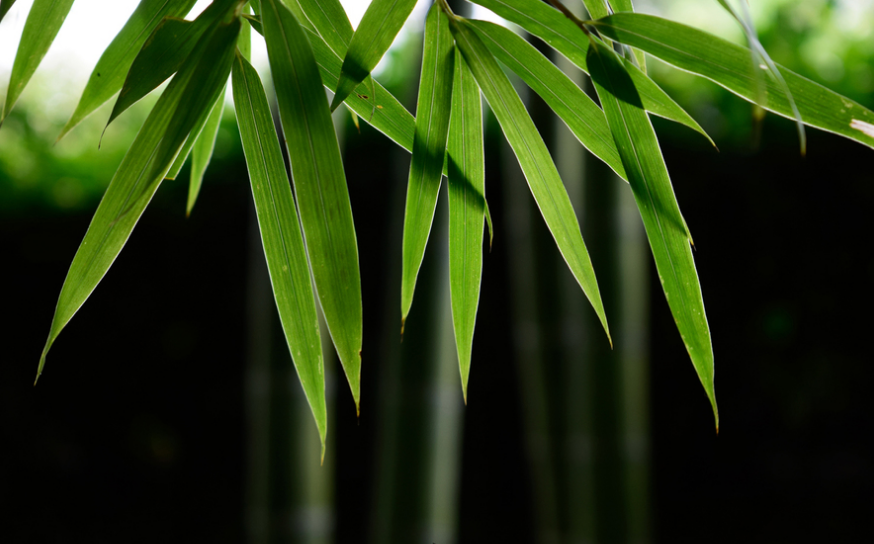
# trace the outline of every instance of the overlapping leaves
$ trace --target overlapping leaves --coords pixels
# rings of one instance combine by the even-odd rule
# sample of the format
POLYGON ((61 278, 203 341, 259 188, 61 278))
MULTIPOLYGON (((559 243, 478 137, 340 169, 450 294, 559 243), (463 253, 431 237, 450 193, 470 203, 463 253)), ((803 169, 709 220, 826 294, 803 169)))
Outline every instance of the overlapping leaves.
MULTIPOLYGON (((120 93, 109 121, 172 76, 108 187, 65 280, 39 366, 41 373, 50 346, 109 269, 163 178, 174 177, 191 152, 193 167, 187 211, 196 198, 222 116, 224 89, 231 69, 236 110, 271 281, 289 348, 324 444, 327 428, 324 371, 315 306, 318 298, 355 400, 359 403, 363 317, 356 235, 342 161, 329 111, 342 103, 412 154, 405 215, 402 316, 409 312, 416 277, 429 236, 443 173, 448 176, 450 285, 461 380, 466 399, 482 266, 483 218, 487 216, 480 93, 485 96, 517 158, 555 243, 607 331, 606 313, 575 212, 544 143, 499 61, 540 95, 587 148, 629 182, 642 217, 664 291, 681 336, 717 416, 711 340, 688 233, 648 114, 663 116, 706 135, 699 125, 646 75, 643 52, 714 81, 766 109, 874 147, 874 113, 778 65, 761 75, 751 50, 658 17, 635 14, 629 0, 584 0, 593 21, 581 21, 557 1, 474 0, 532 33, 591 75, 603 110, 535 48, 505 27, 456 17, 442 0, 429 11, 416 119, 369 75, 416 4, 411 0, 374 0, 355 32, 338 0, 267 0, 252 2, 254 17, 243 11, 245 0, 215 0, 195 21, 182 20, 194 0, 143 0, 101 59, 64 134, 116 92, 120 93), (264 34, 292 175, 290 185, 264 90, 257 72, 246 60, 248 35, 235 50, 243 23, 264 34), (330 105, 323 88, 337 91, 330 105)), ((27 20, 12 74, 3 114, 12 108, 59 30, 74 0, 36 0, 27 20)), ((0 0, 0 20, 14 2, 0 0)))

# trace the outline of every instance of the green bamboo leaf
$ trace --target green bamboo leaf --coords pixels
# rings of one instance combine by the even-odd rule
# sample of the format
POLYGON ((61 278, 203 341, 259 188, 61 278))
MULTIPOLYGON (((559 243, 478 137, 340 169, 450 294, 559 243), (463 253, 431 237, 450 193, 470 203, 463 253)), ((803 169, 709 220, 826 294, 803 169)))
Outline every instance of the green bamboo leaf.
POLYGON ((24 26, 18 50, 13 65, 4 108, 0 120, 0 124, 10 113, 24 89, 49 49, 61 27, 73 4, 74 0, 35 0, 31 8, 24 26))
POLYGON ((448 17, 436 2, 431 8, 426 19, 423 57, 416 112, 416 129, 407 188, 403 236, 401 307, 402 329, 411 307, 416 281, 430 233, 442 178, 451 110, 454 52, 448 17))
POLYGON ((341 55, 345 55, 354 34, 353 28, 344 9, 338 0, 296 0, 316 31, 331 49, 341 55))
POLYGON ((609 331, 593 267, 580 231, 579 224, 571 202, 553 161, 545 145, 522 102, 509 80, 477 35, 473 27, 466 20, 450 17, 450 25, 456 42, 517 157, 533 195, 564 259, 593 306, 609 338, 609 331))
POLYGON ((0 22, 1 22, 16 0, 0 0, 0 22))
POLYGON ((264 0, 262 4, 265 39, 291 165, 296 196, 314 279, 326 322, 350 385, 355 403, 359 406, 361 353, 363 324, 361 291, 356 236, 340 150, 315 58, 305 31, 287 8, 277 0, 264 0))
POLYGON ((482 106, 479 88, 461 54, 456 49, 455 70, 452 97, 452 110, 447 148, 450 159, 448 176, 450 289, 453 321, 463 393, 466 404, 471 360, 472 345, 480 293, 482 273, 483 230, 485 213, 485 178, 482 106))
POLYGON ((589 13, 591 18, 600 18, 608 16, 610 14, 606 0, 583 0, 584 5, 589 13))
MULTIPOLYGON (((632 0, 611 0, 611 5, 614 12, 635 12, 632 0)), ((645 53, 637 48, 631 48, 632 52, 637 62, 637 64, 644 73, 646 73, 646 66, 645 53)), ((602 17, 593 16, 593 18, 600 18, 602 17)))
MULTIPOLYGON (((582 70, 587 73, 586 56, 590 40, 577 24, 557 10, 538 0, 470 0, 493 11, 502 17, 519 25, 527 31, 543 40, 582 70)), ((625 61, 631 76, 647 111, 656 115, 681 124, 701 134, 713 145, 712 140, 694 119, 679 106, 672 98, 644 73, 629 62, 625 61)))
POLYGON ((251 184, 263 246, 278 311, 292 359, 319 430, 324 458, 327 422, 324 367, 315 302, 300 225, 277 135, 265 91, 257 72, 239 53, 233 66, 233 89, 235 109, 251 184))
POLYGON ((366 11, 352 39, 343 62, 340 78, 331 106, 331 111, 337 108, 374 69, 391 44, 415 6, 417 0, 373 0, 366 11))
POLYGON ((216 101, 192 149, 191 154, 192 161, 188 196, 186 210, 186 215, 190 215, 200 191, 204 174, 212 157, 225 105, 225 91, 223 90, 216 101))
POLYGON ((482 40, 494 56, 515 73, 545 101, 550 107, 566 124, 582 145, 603 161, 625 180, 625 172, 604 114, 600 108, 565 74, 525 40, 507 28, 489 22, 471 20, 470 24, 477 30, 482 40))
POLYGON ((108 121, 107 126, 128 108, 159 86, 177 71, 189 56, 201 38, 238 4, 240 0, 215 0, 192 22, 174 18, 165 18, 152 33, 132 63, 108 121))
POLYGON ((105 50, 90 76, 76 109, 58 137, 58 141, 95 110, 107 101, 121 89, 131 65, 147 39, 165 17, 185 17, 197 0, 142 0, 124 26, 105 50))
MULTIPOLYGON (((679 68, 705 77, 753 103, 757 103, 756 84, 750 50, 691 27, 657 17, 647 15, 622 13, 592 23, 599 31, 615 40, 637 47, 679 68)), ((852 139, 874 149, 874 113, 861 105, 791 71, 777 64, 805 124, 852 139)), ((769 73, 765 80, 765 101, 759 105, 781 116, 794 119, 793 111, 778 82, 769 73)))
POLYGON ((587 55, 592 77, 628 175, 629 182, 643 220, 663 289, 681 336, 713 408, 717 429, 719 423, 714 388, 714 367, 711 340, 699 282, 685 226, 660 149, 657 138, 633 82, 620 58, 608 47, 595 43, 587 55))
POLYGON ((166 144, 168 133, 172 136, 172 126, 176 124, 190 101, 191 86, 207 80, 207 72, 224 71, 226 80, 234 56, 231 48, 230 62, 225 62, 223 50, 229 34, 233 36, 240 23, 220 26, 211 33, 212 39, 203 39, 184 63, 159 99, 147 118, 109 185, 67 274, 52 321, 49 335, 40 359, 37 380, 43 370, 48 352, 59 334, 94 290, 122 249, 139 219, 171 165, 173 157, 161 153, 161 148, 166 144))
POLYGON ((167 171, 163 164, 173 164, 181 154, 183 147, 188 141, 193 145, 206 123, 219 98, 223 94, 232 66, 238 37, 242 24, 238 18, 234 18, 228 23, 220 23, 212 30, 202 37, 196 48, 195 53, 201 48, 201 44, 206 44, 206 49, 199 60, 199 64, 191 80, 187 85, 173 119, 168 126, 163 140, 157 151, 152 170, 149 179, 167 171))

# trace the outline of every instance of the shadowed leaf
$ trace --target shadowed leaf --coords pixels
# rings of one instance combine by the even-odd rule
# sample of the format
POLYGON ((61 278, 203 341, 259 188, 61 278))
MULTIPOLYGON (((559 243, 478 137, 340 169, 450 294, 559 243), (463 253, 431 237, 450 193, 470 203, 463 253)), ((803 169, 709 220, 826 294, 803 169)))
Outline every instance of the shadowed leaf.
POLYGON ((478 37, 473 27, 462 19, 450 18, 451 26, 456 42, 516 155, 533 195, 562 255, 574 276, 589 299, 609 337, 609 330, 593 267, 581 234, 577 217, 551 156, 516 91, 486 47, 478 37))
POLYGON ((290 11, 277 0, 264 0, 261 5, 265 39, 287 147, 291 164, 294 186, 313 276, 327 325, 350 385, 355 403, 359 407, 361 354, 363 321, 357 242, 342 160, 325 93, 310 43, 304 30, 290 11))
POLYGON ((251 184, 262 242, 279 315, 294 365, 319 430, 324 458, 327 422, 324 367, 315 302, 300 225, 279 142, 265 92, 257 72, 241 55, 237 55, 233 68, 233 89, 236 114, 251 184))
POLYGON ((331 111, 335 110, 371 72, 388 49, 415 6, 417 0, 372 0, 352 38, 344 59, 338 85, 331 106, 331 111))
POLYGON ((712 405, 717 428, 719 423, 714 388, 714 370, 711 340, 700 287, 685 224, 679 208, 654 130, 626 68, 611 48, 595 43, 588 53, 591 75, 628 175, 628 180, 643 220, 664 293, 690 357, 712 405))
POLYGON ((430 233, 442 177, 451 108, 454 54, 448 18, 436 2, 431 8, 426 19, 423 57, 416 114, 416 128, 406 196, 403 237, 401 308, 402 321, 406 320, 412 304, 416 281, 430 233))
POLYGON ((165 17, 185 17, 197 0, 143 0, 101 56, 90 77, 74 112, 58 137, 58 141, 95 110, 107 101, 121 89, 131 65, 145 42, 165 17))
POLYGON ((471 361, 472 345, 480 293, 482 273, 485 206, 485 167, 482 106, 479 88, 461 54, 456 49, 455 70, 452 98, 452 109, 447 149, 450 156, 448 177, 450 290, 453 320, 463 394, 466 404, 471 361))
MULTIPOLYGON (((757 91, 750 50, 691 27, 650 15, 621 13, 593 23, 599 31, 615 40, 635 46, 681 69, 706 77, 745 99, 757 104, 757 91)), ((777 65, 796 103, 803 121, 807 125, 838 134, 874 148, 874 136, 856 128, 853 123, 874 124, 874 113, 859 104, 789 70, 777 65)), ((793 120, 794 115, 785 94, 773 77, 765 74, 765 101, 759 106, 793 120)))

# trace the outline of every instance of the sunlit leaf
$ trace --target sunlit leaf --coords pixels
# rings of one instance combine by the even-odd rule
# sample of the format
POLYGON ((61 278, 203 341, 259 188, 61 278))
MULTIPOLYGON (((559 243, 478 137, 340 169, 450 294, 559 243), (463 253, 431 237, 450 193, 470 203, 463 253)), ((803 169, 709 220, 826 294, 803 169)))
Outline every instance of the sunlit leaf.
MULTIPOLYGON (((557 10, 538 0, 470 0, 493 11, 502 17, 521 26, 525 30, 543 40, 582 70, 587 73, 586 56, 590 40, 584 33, 581 28, 557 10)), ((646 110, 656 115, 684 125, 701 134, 713 143, 711 139, 695 120, 684 111, 672 98, 644 73, 626 60, 628 70, 638 90, 646 110)))
POLYGON ((415 6, 417 0, 372 0, 352 38, 344 59, 338 85, 331 106, 333 112, 371 72, 388 49, 415 6))
POLYGON ((718 413, 714 389, 714 370, 711 340, 700 287, 685 224, 681 214, 661 152, 655 132, 625 66, 617 55, 608 47, 595 43, 588 53, 591 75, 628 175, 628 180, 643 220, 664 293, 690 357, 712 405, 718 430, 718 413))
POLYGON ((90 76, 76 109, 62 131, 58 139, 62 138, 80 122, 120 91, 131 65, 145 42, 165 17, 185 17, 197 0, 143 0, 101 56, 90 76))
POLYGON ((603 161, 621 177, 625 179, 625 172, 604 114, 600 108, 565 74, 525 40, 510 30, 490 22, 473 20, 469 23, 476 28, 485 44, 494 56, 520 77, 530 87, 535 91, 566 124, 582 145, 603 161))
MULTIPOLYGON (((616 40, 639 48, 679 68, 708 78, 736 94, 755 103, 757 94, 750 50, 691 27, 653 16, 622 13, 593 23, 599 31, 616 40)), ((874 126, 874 113, 857 103, 778 65, 779 70, 793 96, 805 124, 847 137, 870 147, 874 147, 874 132, 863 129, 874 126)), ((783 91, 772 77, 765 77, 766 102, 759 105, 766 109, 791 119, 795 117, 783 91)))
POLYGON ((606 0, 583 0, 584 5, 592 18, 600 18, 608 16, 610 13, 608 9, 606 0))
MULTIPOLYGON (((632 0, 610 0, 610 2, 614 12, 635 12, 632 0)), ((645 74, 646 68, 645 53, 639 49, 633 48, 632 51, 636 60, 638 65, 645 74)), ((593 18, 600 18, 600 16, 593 16, 593 18)))
POLYGON ((406 320, 412 304, 416 281, 430 234, 442 177, 451 108, 454 54, 448 18, 436 2, 431 8, 426 19, 424 49, 417 105, 416 129, 407 188, 404 222, 401 297, 401 308, 402 322, 406 320))
POLYGON ((160 151, 167 141, 167 135, 183 116, 177 115, 191 100, 191 87, 205 81, 209 73, 224 72, 223 83, 227 78, 233 59, 233 44, 240 25, 236 20, 231 24, 221 25, 199 42, 161 96, 147 118, 109 185, 91 223, 83 241, 73 260, 61 291, 48 338, 40 359, 37 380, 43 369, 48 352, 61 331, 88 298, 123 248, 136 224, 170 167, 174 157, 160 151))
POLYGON ((286 7, 277 0, 264 0, 262 4, 265 39, 292 170, 295 192, 313 274, 324 316, 358 407, 360 394, 360 372, 363 320, 357 242, 341 155, 326 96, 313 53, 305 31, 286 7))
POLYGON ((578 221, 566 190, 549 153, 521 100, 508 79, 470 24, 462 19, 451 18, 450 23, 456 42, 516 155, 533 195, 562 255, 574 276, 589 299, 609 337, 609 331, 597 282, 590 258, 581 234, 578 221))
POLYGON ((330 48, 339 54, 344 55, 348 49, 354 33, 352 26, 344 9, 338 0, 296 0, 316 31, 330 48))
POLYGON ((12 68, 5 104, 0 122, 10 113, 27 84, 35 72, 53 42, 73 4, 74 0, 34 0, 24 26, 18 50, 12 68))
POLYGON ((484 219, 485 213, 485 169, 482 106, 479 88, 461 54, 456 49, 455 69, 451 119, 447 148, 450 157, 448 177, 450 289, 453 321, 463 393, 466 403, 471 360, 472 345, 481 287, 484 219))
POLYGON ((274 295, 288 346, 302 386, 316 422, 322 442, 322 457, 324 458, 327 423, 324 365, 315 302, 300 225, 278 138, 265 92, 257 71, 239 54, 233 67, 233 88, 235 109, 251 184, 262 242, 274 295))

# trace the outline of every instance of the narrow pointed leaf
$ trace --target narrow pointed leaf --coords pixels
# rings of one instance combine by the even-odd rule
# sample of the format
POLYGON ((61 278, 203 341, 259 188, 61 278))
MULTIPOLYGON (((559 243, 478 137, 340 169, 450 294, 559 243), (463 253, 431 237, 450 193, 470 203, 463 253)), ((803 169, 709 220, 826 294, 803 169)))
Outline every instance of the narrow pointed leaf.
POLYGON ((627 173, 629 182, 642 217, 666 298, 690 357, 712 405, 718 430, 718 413, 714 389, 714 367, 711 340, 699 282, 685 226, 660 149, 655 132, 625 66, 612 50, 600 44, 595 44, 588 54, 592 78, 614 136, 627 173))
POLYGON ((341 55, 345 55, 354 34, 352 26, 344 9, 338 0, 297 0, 306 16, 310 20, 313 27, 331 49, 341 55))
POLYGON ((450 290, 453 320, 463 394, 466 403, 471 362, 472 345, 481 286, 485 203, 485 180, 482 108, 479 88, 461 54, 456 49, 455 72, 453 85, 451 121, 447 147, 450 157, 448 177, 450 290))
POLYGON ((287 8, 277 0, 264 0, 262 4, 265 39, 292 170, 294 186, 313 276, 327 325, 347 377, 357 407, 360 395, 360 373, 363 319, 357 243, 351 208, 339 146, 316 62, 305 31, 287 8))
POLYGON ((195 143, 198 133, 206 123, 227 82, 235 55, 237 39, 242 25, 240 19, 234 18, 230 23, 218 23, 216 28, 203 36, 192 54, 196 55, 203 46, 204 50, 198 61, 198 65, 186 87, 174 117, 168 126, 163 140, 157 151, 150 178, 167 171, 163 164, 173 164, 186 142, 195 143))
POLYGON ((373 0, 369 6, 352 38, 344 59, 337 89, 331 105, 332 111, 348 97, 353 91, 374 69, 391 44, 415 6, 417 0, 373 0))
POLYGON ((200 191, 204 175, 212 157, 224 109, 225 94, 223 90, 215 103, 192 149, 191 154, 192 162, 186 211, 186 215, 190 215, 200 191))
POLYGON ((185 17, 197 0, 142 0, 132 15, 104 52, 91 74, 77 106, 74 112, 59 136, 59 140, 95 110, 107 101, 121 89, 131 65, 145 42, 165 17, 185 17))
MULTIPOLYGON (((635 12, 632 0, 611 0, 611 4, 614 13, 617 12, 635 12)), ((645 53, 639 49, 633 48, 632 51, 639 67, 646 74, 646 66, 645 53)), ((603 16, 597 16, 593 15, 593 18, 600 18, 603 16)))
POLYGON ((448 17, 436 2, 431 8, 426 19, 423 58, 417 105, 416 129, 407 188, 403 236, 401 316, 404 322, 411 308, 416 281, 430 233, 441 183, 449 125, 451 108, 454 54, 448 17))
MULTIPOLYGON (((202 81, 202 72, 223 70, 221 63, 216 61, 215 49, 221 44, 221 40, 204 40, 191 54, 159 99, 147 118, 109 185, 94 216, 83 241, 73 260, 61 291, 46 344, 41 355, 37 377, 43 370, 48 352, 61 331, 91 294, 125 245, 133 229, 171 165, 172 157, 163 159, 159 165, 156 158, 161 156, 160 149, 166 140, 168 129, 178 118, 177 114, 192 81, 202 81)), ((228 63, 225 79, 231 67, 228 63)))
POLYGON ((0 23, 3 19, 15 2, 17 0, 0 0, 0 23))
MULTIPOLYGON (((756 85, 750 50, 688 26, 654 16, 623 13, 593 23, 602 33, 616 40, 639 48, 679 68, 708 78, 732 92, 752 102, 757 103, 756 85)), ((844 136, 874 148, 874 113, 863 106, 785 68, 777 65, 796 103, 804 124, 844 136)), ((765 76, 765 102, 758 105, 792 120, 794 115, 785 94, 770 74, 765 76)))
POLYGON ((609 331, 593 267, 583 239, 575 212, 551 156, 517 93, 508 79, 470 24, 462 19, 451 18, 450 23, 456 42, 517 157, 543 217, 572 273, 589 299, 609 337, 609 331))
POLYGON ((591 18, 600 18, 608 16, 610 14, 606 0, 582 0, 591 18))
MULTIPOLYGON (((587 73, 586 56, 590 40, 577 25, 557 10, 538 0, 470 0, 493 11, 502 17, 521 26, 525 30, 543 40, 582 70, 587 73)), ((642 71, 626 61, 631 76, 638 90, 646 110, 656 115, 681 124, 699 133, 713 143, 711 139, 695 120, 676 103, 673 99, 642 71)))
POLYGON ((206 32, 213 28, 221 18, 226 16, 233 8, 237 0, 216 0, 192 22, 174 18, 165 18, 148 38, 132 63, 108 121, 107 126, 128 108, 155 89, 176 72, 185 61, 206 32))
POLYGON ((470 24, 478 31, 482 40, 494 56, 515 73, 545 101, 550 107, 566 124, 582 145, 603 161, 625 180, 624 169, 603 111, 565 74, 525 40, 507 28, 489 22, 472 20, 470 24))
POLYGON ((57 35, 73 4, 74 0, 35 0, 31 8, 24 26, 20 42, 12 68, 5 104, 0 122, 10 113, 27 84, 35 72, 57 35))
POLYGON ((324 453, 327 428, 327 416, 324 369, 316 307, 300 225, 278 138, 265 92, 257 71, 239 54, 233 67, 233 88, 235 109, 251 184, 263 246, 278 311, 289 349, 302 386, 318 427, 324 453))

